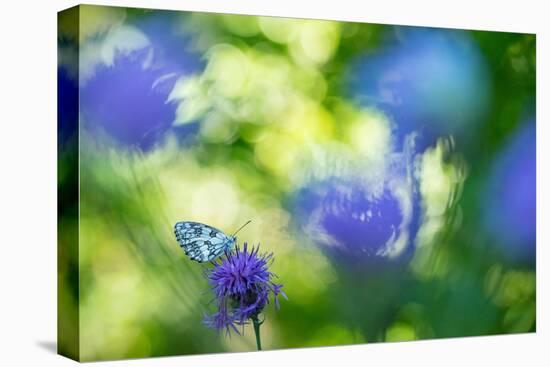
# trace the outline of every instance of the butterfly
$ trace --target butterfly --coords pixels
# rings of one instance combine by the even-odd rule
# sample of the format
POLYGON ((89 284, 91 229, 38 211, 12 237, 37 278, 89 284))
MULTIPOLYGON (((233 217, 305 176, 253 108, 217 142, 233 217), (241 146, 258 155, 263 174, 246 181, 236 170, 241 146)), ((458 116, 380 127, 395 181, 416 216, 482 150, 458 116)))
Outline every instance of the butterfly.
POLYGON ((252 221, 249 220, 232 235, 229 236, 220 230, 211 226, 201 223, 189 221, 185 221, 177 222, 174 227, 174 232, 177 240, 187 256, 192 260, 202 263, 211 261, 222 255, 226 252, 230 252, 235 247, 236 241, 236 233, 252 221))

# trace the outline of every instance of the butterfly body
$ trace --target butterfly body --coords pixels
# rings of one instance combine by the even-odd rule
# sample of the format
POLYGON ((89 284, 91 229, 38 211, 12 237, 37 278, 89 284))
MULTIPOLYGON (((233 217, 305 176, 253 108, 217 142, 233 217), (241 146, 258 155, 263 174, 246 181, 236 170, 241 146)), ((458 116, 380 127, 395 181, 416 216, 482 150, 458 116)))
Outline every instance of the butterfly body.
POLYGON ((196 222, 185 221, 175 223, 174 230, 176 238, 187 256, 192 260, 202 263, 211 261, 227 252, 231 251, 235 247, 236 241, 236 237, 227 235, 220 230, 208 225, 196 222))

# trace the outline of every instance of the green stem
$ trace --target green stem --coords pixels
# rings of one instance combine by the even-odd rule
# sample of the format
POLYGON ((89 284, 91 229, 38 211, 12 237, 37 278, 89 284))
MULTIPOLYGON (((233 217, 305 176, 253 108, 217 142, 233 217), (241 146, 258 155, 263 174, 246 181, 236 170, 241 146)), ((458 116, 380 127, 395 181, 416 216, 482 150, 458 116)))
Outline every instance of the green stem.
POLYGON ((260 331, 260 327, 261 323, 259 321, 257 316, 253 316, 252 319, 253 324, 255 333, 257 348, 259 351, 262 350, 261 343, 260 331))

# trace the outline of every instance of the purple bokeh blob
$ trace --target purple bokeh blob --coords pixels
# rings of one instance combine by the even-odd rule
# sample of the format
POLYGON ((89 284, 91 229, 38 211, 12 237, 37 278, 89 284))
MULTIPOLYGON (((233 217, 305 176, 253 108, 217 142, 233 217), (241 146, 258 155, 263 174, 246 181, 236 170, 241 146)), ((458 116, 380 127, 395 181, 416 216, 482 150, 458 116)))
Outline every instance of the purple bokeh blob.
POLYGON ((78 107, 79 103, 78 84, 74 77, 72 77, 66 67, 59 66, 57 76, 57 100, 58 122, 58 137, 60 144, 63 143, 72 137, 77 133, 78 123, 78 107))
POLYGON ((536 240, 536 136, 535 119, 526 123, 511 137, 503 150, 497 155, 493 170, 490 175, 485 204, 485 224, 496 245, 506 256, 514 261, 534 261, 536 240))
POLYGON ((86 81, 81 90, 81 113, 90 131, 103 131, 123 145, 136 147, 146 150, 154 146, 174 122, 177 104, 167 100, 178 78, 195 71, 202 66, 198 56, 186 51, 186 38, 175 30, 173 17, 164 12, 159 12, 130 23, 149 39, 149 46, 130 52, 116 52, 113 65, 100 64, 96 68, 91 79, 86 81))
POLYGON ((303 232, 319 245, 330 258, 340 264, 345 264, 348 269, 360 270, 365 267, 408 259, 414 250, 414 239, 418 230, 420 206, 416 195, 411 194, 410 213, 406 214, 403 200, 387 184, 381 194, 372 195, 366 187, 357 180, 345 180, 333 178, 324 182, 313 184, 299 191, 295 197, 293 211, 297 224, 303 232), (390 258, 387 251, 404 231, 406 232, 407 240, 405 249, 394 258, 390 258))
POLYGON ((462 32, 454 30, 408 27, 397 27, 395 33, 389 36, 378 52, 363 55, 357 58, 350 69, 350 95, 362 105, 373 106, 381 109, 396 123, 396 141, 401 141, 408 134, 414 131, 419 133, 418 146, 421 150, 433 144, 438 137, 447 135, 468 136, 475 130, 475 124, 486 112, 490 93, 488 68, 475 42, 462 32))

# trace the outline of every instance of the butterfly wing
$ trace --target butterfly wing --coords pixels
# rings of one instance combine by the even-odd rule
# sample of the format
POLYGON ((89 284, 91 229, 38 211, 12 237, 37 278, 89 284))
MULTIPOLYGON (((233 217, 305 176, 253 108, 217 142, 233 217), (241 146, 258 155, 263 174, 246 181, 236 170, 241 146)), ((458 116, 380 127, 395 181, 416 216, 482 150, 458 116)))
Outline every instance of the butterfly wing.
POLYGON ((232 246, 234 239, 228 236, 221 231, 213 227, 201 223, 184 221, 175 224, 174 231, 177 240, 187 256, 193 260, 199 262, 205 262, 210 261, 221 255, 232 246))

